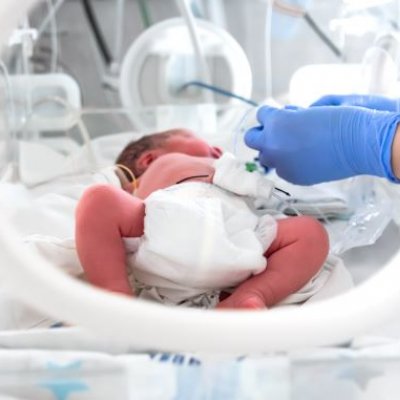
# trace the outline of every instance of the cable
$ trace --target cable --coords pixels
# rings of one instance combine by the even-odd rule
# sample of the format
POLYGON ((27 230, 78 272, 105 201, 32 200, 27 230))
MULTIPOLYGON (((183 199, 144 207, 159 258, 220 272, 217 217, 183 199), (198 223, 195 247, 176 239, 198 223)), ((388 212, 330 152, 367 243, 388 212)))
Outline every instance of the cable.
POLYGON ((34 114, 34 110, 38 107, 44 104, 51 102, 61 105, 72 114, 72 116, 76 118, 76 123, 78 126, 79 131, 84 142, 87 146, 88 155, 91 166, 95 169, 97 169, 97 163, 95 154, 92 146, 89 132, 81 117, 84 115, 74 108, 64 99, 60 97, 56 96, 50 96, 42 98, 34 103, 31 111, 24 119, 22 123, 16 131, 22 131, 29 124, 30 120, 34 114))
POLYGON ((316 23, 312 18, 309 13, 305 12, 303 16, 303 17, 307 23, 310 27, 317 35, 332 51, 337 57, 342 58, 343 58, 343 55, 341 51, 329 38, 319 27, 316 23))
POLYGON ((245 98, 239 95, 233 93, 229 91, 218 87, 213 85, 207 84, 203 82, 199 81, 191 81, 181 86, 183 87, 179 88, 178 93, 184 90, 190 86, 196 86, 214 92, 223 96, 237 99, 243 102, 257 107, 258 103, 250 99, 245 98))
POLYGON ((7 67, 4 62, 0 58, 0 68, 3 72, 3 77, 5 81, 6 87, 7 102, 6 103, 9 114, 9 118, 5 119, 9 130, 9 135, 10 141, 8 141, 8 150, 6 154, 9 163, 15 164, 17 160, 16 145, 16 137, 14 127, 16 120, 16 114, 14 102, 13 97, 13 92, 9 74, 7 67))
POLYGON ((152 24, 148 7, 147 6, 147 1, 145 0, 138 0, 138 4, 142 21, 145 28, 147 28, 151 26, 152 24))
POLYGON ((113 58, 110 52, 99 26, 93 10, 91 5, 90 0, 82 0, 83 7, 87 17, 88 21, 93 33, 101 54, 105 63, 109 65, 113 62, 113 58))
POLYGON ((265 25, 265 67, 266 71, 265 72, 265 87, 266 99, 272 99, 272 19, 274 0, 267 0, 266 18, 265 25))
POLYGON ((305 13, 304 9, 297 5, 287 4, 284 2, 280 0, 274 0, 273 3, 275 10, 284 14, 294 17, 303 17, 305 13))
POLYGON ((58 54, 58 46, 57 31, 57 27, 56 14, 54 10, 54 5, 52 0, 47 0, 47 4, 49 12, 49 16, 50 14, 52 16, 50 20, 51 36, 51 49, 52 47, 51 58, 50 71, 52 72, 56 72, 57 68, 58 54))
POLYGON ((116 9, 115 25, 114 58, 114 63, 118 63, 113 66, 117 73, 118 66, 121 60, 122 48, 123 39, 124 21, 124 16, 125 4, 126 0, 117 0, 116 9))
POLYGON ((55 15, 58 11, 61 6, 64 2, 64 0, 58 0, 57 3, 54 4, 51 11, 47 14, 46 18, 42 21, 42 23, 38 29, 38 38, 42 35, 50 21, 54 18, 55 15))
POLYGON ((310 27, 325 44, 331 49, 334 54, 340 58, 343 58, 343 55, 341 51, 330 39, 321 29, 310 15, 306 10, 300 7, 291 5, 281 1, 281 0, 272 1, 274 9, 279 12, 293 17, 304 18, 307 23, 310 27))
MULTIPOLYGON (((200 41, 200 37, 198 27, 196 23, 195 24, 195 19, 187 2, 187 0, 176 0, 177 5, 184 20, 187 26, 193 47, 197 60, 199 67, 200 76, 203 82, 207 84, 211 83, 210 73, 202 47, 200 41)), ((206 102, 212 102, 209 93, 206 93, 205 98, 206 102)))

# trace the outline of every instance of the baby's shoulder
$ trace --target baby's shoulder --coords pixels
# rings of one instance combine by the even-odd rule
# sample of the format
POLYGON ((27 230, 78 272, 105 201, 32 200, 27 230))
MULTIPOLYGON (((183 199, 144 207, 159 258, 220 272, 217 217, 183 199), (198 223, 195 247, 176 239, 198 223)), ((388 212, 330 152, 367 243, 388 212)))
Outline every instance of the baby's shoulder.
POLYGON ((168 153, 159 157, 150 165, 149 169, 156 170, 159 172, 162 171, 165 173, 178 173, 181 171, 194 171, 198 169, 202 169, 202 166, 211 166, 215 160, 205 157, 198 157, 189 155, 182 153, 168 153))

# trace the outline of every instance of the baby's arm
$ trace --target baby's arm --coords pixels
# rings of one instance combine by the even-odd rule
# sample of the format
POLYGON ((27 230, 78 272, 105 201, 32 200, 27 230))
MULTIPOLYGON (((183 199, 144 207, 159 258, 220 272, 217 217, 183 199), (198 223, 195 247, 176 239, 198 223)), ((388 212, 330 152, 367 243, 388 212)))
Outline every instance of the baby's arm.
POLYGON ((93 185, 85 191, 78 204, 76 211, 76 241, 77 251, 87 280, 91 283, 105 289, 132 296, 133 292, 129 284, 126 266, 126 253, 122 237, 138 237, 143 235, 144 223, 144 205, 143 201, 118 188, 108 185, 93 185))
POLYGON ((233 293, 219 304, 217 308, 259 308, 270 307, 278 303, 289 295, 301 289, 320 269, 325 261, 329 251, 329 241, 325 228, 316 220, 310 217, 301 216, 278 220, 277 236, 265 254, 268 262, 266 269, 261 273, 250 278, 237 287, 233 293))

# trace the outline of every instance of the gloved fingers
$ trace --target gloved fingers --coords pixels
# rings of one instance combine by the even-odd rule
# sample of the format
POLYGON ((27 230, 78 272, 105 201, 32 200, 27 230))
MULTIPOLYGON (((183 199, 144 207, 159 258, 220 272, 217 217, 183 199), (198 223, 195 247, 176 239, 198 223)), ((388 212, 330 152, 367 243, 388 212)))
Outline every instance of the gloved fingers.
POLYGON ((310 104, 310 107, 327 106, 335 106, 340 105, 343 99, 343 96, 337 95, 325 95, 320 98, 316 101, 310 104))
POLYGON ((299 106, 293 105, 288 104, 290 105, 285 105, 284 109, 287 110, 296 111, 304 108, 299 106))
POLYGON ((258 126, 260 127, 255 127, 248 130, 245 134, 244 138, 245 144, 249 147, 253 149, 259 150, 262 148, 264 140, 264 135, 262 126, 258 126))
POLYGON ((269 106, 263 106, 259 108, 257 112, 257 119, 261 125, 265 125, 265 122, 269 120, 268 119, 272 117, 272 115, 278 111, 280 110, 276 108, 269 106))
POLYGON ((272 162, 272 157, 268 157, 266 154, 266 152, 260 152, 259 157, 259 161, 262 166, 269 168, 275 168, 275 165, 273 161, 272 162))

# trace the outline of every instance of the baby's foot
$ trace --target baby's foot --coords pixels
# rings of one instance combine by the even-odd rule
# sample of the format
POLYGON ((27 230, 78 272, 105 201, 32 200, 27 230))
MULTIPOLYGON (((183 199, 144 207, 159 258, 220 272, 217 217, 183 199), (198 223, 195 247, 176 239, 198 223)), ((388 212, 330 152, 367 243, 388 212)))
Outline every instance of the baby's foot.
POLYGON ((238 308, 249 309, 265 309, 266 307, 263 300, 255 295, 251 295, 238 302, 236 307, 238 308))
POLYGON ((252 294, 250 295, 238 297, 233 295, 220 302, 217 306, 217 309, 233 309, 254 310, 259 310, 267 308, 264 303, 263 299, 256 295, 252 294))

